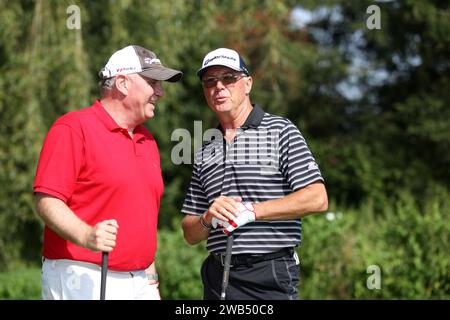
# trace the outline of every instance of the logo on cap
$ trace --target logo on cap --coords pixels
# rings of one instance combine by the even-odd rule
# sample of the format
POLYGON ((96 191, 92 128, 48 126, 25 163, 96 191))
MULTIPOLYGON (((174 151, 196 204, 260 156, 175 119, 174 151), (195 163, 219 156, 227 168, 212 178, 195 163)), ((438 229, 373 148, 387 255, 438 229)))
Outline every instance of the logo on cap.
POLYGON ((134 67, 120 67, 122 68, 117 68, 116 71, 117 73, 125 71, 131 71, 137 69, 134 67))
POLYGON ((146 57, 145 59, 144 57, 144 62, 148 64, 161 64, 160 60, 156 58, 150 58, 146 57))
POLYGON ((205 66, 206 66, 212 61, 219 58, 223 58, 231 60, 236 61, 236 59, 232 57, 223 55, 217 55, 209 59, 205 60, 204 65, 205 66))

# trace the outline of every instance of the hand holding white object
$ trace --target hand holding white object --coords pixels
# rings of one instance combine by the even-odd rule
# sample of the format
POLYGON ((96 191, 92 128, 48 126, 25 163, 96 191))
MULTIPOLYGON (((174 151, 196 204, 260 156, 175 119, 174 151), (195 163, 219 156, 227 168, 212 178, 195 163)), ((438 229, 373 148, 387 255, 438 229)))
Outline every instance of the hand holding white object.
POLYGON ((226 228, 230 225, 228 221, 224 221, 216 218, 217 217, 213 217, 211 223, 213 228, 226 228))
POLYGON ((253 205, 249 202, 242 203, 238 203, 239 211, 237 215, 233 220, 229 220, 228 222, 220 220, 214 217, 212 220, 212 224, 213 228, 222 227, 224 228, 223 231, 226 235, 227 234, 244 225, 256 220, 256 218, 253 205))

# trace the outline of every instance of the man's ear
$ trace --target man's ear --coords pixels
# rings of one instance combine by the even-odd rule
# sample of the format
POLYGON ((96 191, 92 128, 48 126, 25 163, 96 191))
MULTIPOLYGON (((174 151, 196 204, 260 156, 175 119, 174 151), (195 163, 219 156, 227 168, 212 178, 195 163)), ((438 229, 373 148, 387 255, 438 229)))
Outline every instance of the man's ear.
POLYGON ((252 87, 252 82, 253 84, 252 80, 253 80, 251 76, 248 76, 246 80, 246 82, 245 87, 246 85, 245 94, 248 96, 250 94, 252 87))
POLYGON ((128 80, 126 76, 120 75, 118 75, 117 74, 115 83, 116 89, 124 95, 127 95, 128 93, 127 82, 128 80))

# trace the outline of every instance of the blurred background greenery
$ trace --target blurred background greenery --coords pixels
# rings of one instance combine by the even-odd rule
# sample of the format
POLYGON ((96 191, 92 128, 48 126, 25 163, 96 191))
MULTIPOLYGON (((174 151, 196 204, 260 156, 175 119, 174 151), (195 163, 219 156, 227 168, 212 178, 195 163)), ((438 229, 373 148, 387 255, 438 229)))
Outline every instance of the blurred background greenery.
POLYGON ((328 214, 312 216, 304 220, 303 245, 299 250, 301 264, 300 296, 304 299, 450 299, 450 194, 449 190, 450 172, 450 12, 448 1, 429 0, 377 1, 311 0, 300 1, 278 0, 192 1, 102 0, 96 1, 0 0, 0 299, 40 299, 40 256, 43 225, 34 212, 32 187, 38 157, 47 129, 61 114, 90 105, 98 96, 97 73, 114 51, 129 44, 138 44, 156 52, 164 64, 185 71, 182 83, 165 86, 166 96, 158 103, 156 116, 146 125, 158 141, 165 183, 165 192, 160 213, 157 260, 163 299, 201 299, 202 291, 199 270, 206 253, 204 244, 190 248, 182 239, 180 210, 191 172, 190 164, 174 165, 171 160, 171 150, 179 141, 171 141, 171 132, 183 127, 194 135, 194 121, 202 121, 203 131, 215 125, 214 116, 205 105, 200 84, 195 74, 207 52, 218 47, 232 47, 242 54, 255 80, 251 98, 269 112, 288 117, 298 125, 319 163, 325 179, 331 203, 328 214), (371 289, 366 286, 371 264, 381 269, 381 289, 371 289), (373 3, 380 8, 380 29, 368 29, 366 22, 372 16, 366 10, 373 3), (76 17, 69 5, 78 5, 81 29, 70 28, 76 17))

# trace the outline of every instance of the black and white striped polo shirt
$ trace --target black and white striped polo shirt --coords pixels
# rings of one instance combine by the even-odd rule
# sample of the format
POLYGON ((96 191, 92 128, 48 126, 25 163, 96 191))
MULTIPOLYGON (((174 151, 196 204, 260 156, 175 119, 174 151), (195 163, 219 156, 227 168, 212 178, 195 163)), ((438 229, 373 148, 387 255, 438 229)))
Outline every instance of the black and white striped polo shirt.
MULTIPOLYGON (((319 168, 307 145, 305 140, 295 125, 286 118, 266 113, 255 104, 245 123, 238 131, 232 143, 228 144, 218 129, 212 140, 205 143, 196 153, 191 181, 185 199, 182 210, 183 214, 202 215, 219 195, 224 195, 232 197, 239 196, 246 202, 257 203, 280 198, 315 182, 323 181, 319 168)), ((256 221, 238 228, 234 232, 233 254, 274 252, 284 248, 298 246, 301 242, 301 219, 296 220, 256 221)), ((226 236, 221 229, 212 229, 208 238, 207 245, 208 251, 214 253, 224 252, 226 247, 226 236)))

